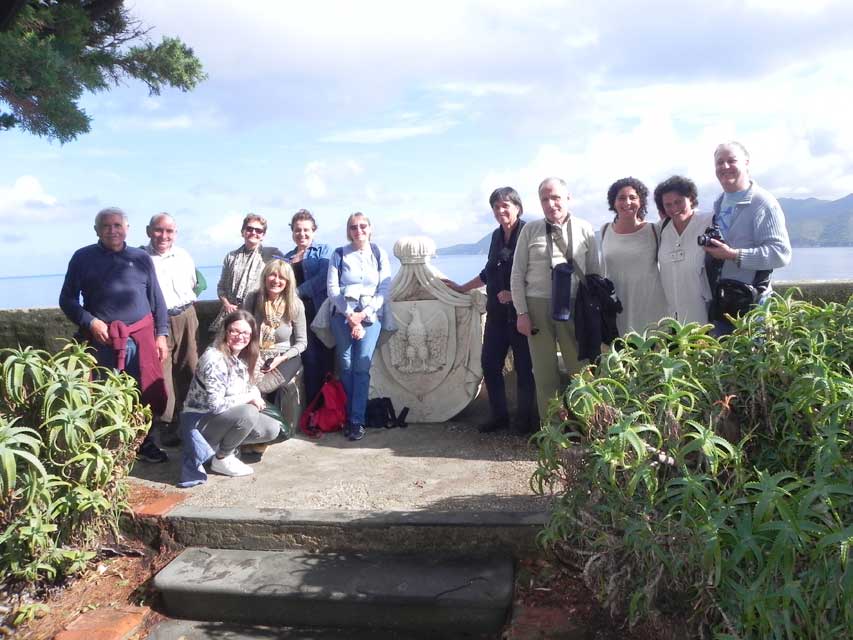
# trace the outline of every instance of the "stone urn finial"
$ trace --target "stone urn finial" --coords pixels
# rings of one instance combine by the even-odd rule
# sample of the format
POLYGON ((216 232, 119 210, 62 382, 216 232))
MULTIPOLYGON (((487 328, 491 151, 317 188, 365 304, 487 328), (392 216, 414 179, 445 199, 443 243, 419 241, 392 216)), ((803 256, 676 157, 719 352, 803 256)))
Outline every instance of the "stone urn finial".
POLYGON ((395 243, 393 251, 395 256, 399 259, 401 265, 414 264, 424 264, 428 263, 430 259, 436 255, 436 247, 435 243, 431 238, 424 236, 406 236, 401 238, 395 243))

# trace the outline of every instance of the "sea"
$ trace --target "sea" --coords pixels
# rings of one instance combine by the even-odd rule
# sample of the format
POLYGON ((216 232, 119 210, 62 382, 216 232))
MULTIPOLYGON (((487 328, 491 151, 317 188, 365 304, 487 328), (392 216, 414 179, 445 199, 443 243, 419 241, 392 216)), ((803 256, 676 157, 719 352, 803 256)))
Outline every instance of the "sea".
MULTIPOLYGON (((833 280, 853 280, 853 247, 824 247, 820 248, 794 248, 793 259, 788 266, 774 272, 774 281, 833 280)), ((65 274, 47 274, 26 276, 0 277, 0 309, 46 308, 58 306, 58 297, 65 274)), ((451 256, 437 256, 430 262, 448 278, 461 284, 478 275, 485 263, 486 255, 455 255, 451 256)), ((203 301, 216 299, 216 287, 222 266, 218 265, 201 266, 200 270, 207 281, 209 287, 199 296, 203 301)), ((394 273, 399 269, 399 262, 392 257, 394 273)))

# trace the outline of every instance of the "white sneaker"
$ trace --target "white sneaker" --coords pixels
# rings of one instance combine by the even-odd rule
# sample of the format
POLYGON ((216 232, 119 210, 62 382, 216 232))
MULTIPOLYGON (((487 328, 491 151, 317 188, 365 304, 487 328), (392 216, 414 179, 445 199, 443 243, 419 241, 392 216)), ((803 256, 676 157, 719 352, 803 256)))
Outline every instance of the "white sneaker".
POLYGON ((232 454, 220 459, 215 455, 211 463, 211 470, 217 473, 228 476, 235 477, 250 475, 254 472, 252 468, 238 460, 235 455, 232 454))

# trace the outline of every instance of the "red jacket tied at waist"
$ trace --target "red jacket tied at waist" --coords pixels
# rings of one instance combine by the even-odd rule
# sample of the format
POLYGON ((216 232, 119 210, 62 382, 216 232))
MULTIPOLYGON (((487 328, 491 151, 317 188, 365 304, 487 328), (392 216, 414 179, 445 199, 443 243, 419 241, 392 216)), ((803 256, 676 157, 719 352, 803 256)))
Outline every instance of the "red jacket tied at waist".
POLYGON ((142 403, 150 406, 154 415, 159 415, 166 409, 167 395, 163 373, 154 334, 154 323, 151 315, 147 314, 140 320, 129 325, 117 320, 108 324, 109 343, 116 353, 116 368, 120 371, 125 370, 127 339, 132 338, 136 344, 139 363, 140 377, 139 381, 142 403))

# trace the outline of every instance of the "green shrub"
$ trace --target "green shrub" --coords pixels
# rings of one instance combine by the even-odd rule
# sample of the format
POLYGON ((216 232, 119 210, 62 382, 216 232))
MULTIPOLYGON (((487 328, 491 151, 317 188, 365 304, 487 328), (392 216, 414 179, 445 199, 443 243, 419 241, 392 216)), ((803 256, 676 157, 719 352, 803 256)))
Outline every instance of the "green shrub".
POLYGON ((124 479, 133 463, 136 447, 150 424, 150 410, 141 406, 135 382, 127 375, 96 367, 95 358, 78 343, 70 343, 56 355, 30 348, 0 351, 2 378, 0 385, 0 562, 1 582, 34 583, 54 580, 78 571, 95 555, 86 547, 107 530, 117 533, 118 517, 126 505, 124 479))
POLYGON ((615 617, 650 624, 677 637, 754 638, 842 638, 853 628, 853 569, 848 559, 853 532, 853 302, 820 306, 794 301, 789 293, 737 320, 735 334, 718 340, 708 334, 711 327, 665 321, 645 338, 627 335, 622 349, 610 352, 574 379, 562 397, 570 413, 564 422, 547 424, 535 437, 541 456, 531 483, 538 492, 557 491, 557 503, 540 540, 582 570, 586 582, 615 617))

